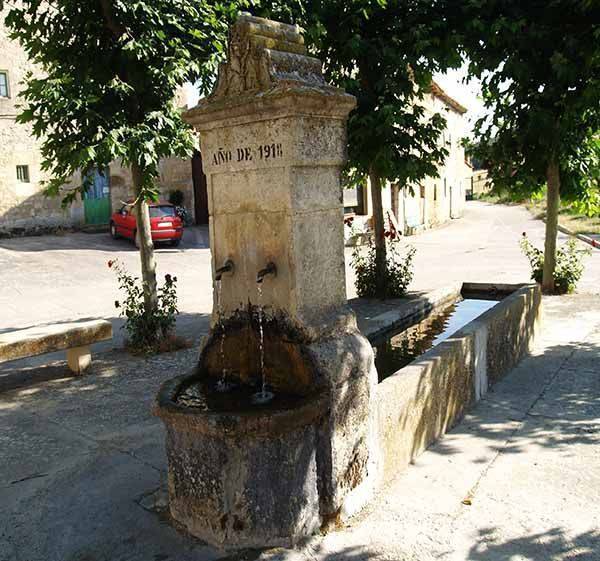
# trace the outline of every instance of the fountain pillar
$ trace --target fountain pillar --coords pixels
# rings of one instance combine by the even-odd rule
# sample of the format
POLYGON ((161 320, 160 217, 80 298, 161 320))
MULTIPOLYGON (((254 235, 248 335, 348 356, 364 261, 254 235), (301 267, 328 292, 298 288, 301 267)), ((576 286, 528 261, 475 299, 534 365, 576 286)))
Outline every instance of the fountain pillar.
MULTIPOLYGON (((300 28, 242 14, 231 30, 227 61, 221 66, 215 91, 184 116, 199 133, 208 189, 213 272, 232 262, 232 273, 221 277, 219 318, 215 301, 211 332, 204 343, 196 377, 209 378, 228 371, 239 383, 256 385, 259 368, 256 311, 262 309, 264 324, 264 375, 269 388, 276 394, 301 396, 312 404, 300 414, 303 422, 287 421, 297 433, 291 440, 280 435, 286 424, 273 421, 274 412, 246 411, 244 419, 210 421, 210 430, 192 431, 189 419, 170 402, 176 395, 178 383, 167 385, 159 396, 158 413, 168 426, 169 480, 172 514, 201 538, 221 545, 252 546, 292 542, 316 530, 320 524, 361 507, 369 495, 376 472, 370 403, 377 380, 371 346, 357 329, 355 318, 346 303, 341 168, 346 162, 346 118, 355 105, 355 98, 324 82, 320 61, 307 55, 300 28), (185 477, 218 477, 218 470, 194 469, 190 464, 220 461, 214 456, 189 459, 201 449, 189 443, 208 433, 215 440, 215 426, 228 425, 231 431, 223 436, 228 443, 237 429, 248 434, 235 435, 235 446, 220 448, 221 456, 243 454, 249 448, 259 455, 261 448, 281 465, 268 465, 269 478, 251 471, 263 464, 239 466, 239 478, 235 482, 222 480, 208 489, 205 482, 194 487, 185 477), (290 523, 272 503, 281 500, 301 503, 290 523), (314 458, 304 474, 290 476, 294 448, 299 459, 314 458), (231 521, 234 510, 239 524, 218 529, 218 516, 231 521), (185 439, 173 436, 176 423, 187 430, 185 439), (202 503, 198 508, 189 506, 195 494, 202 503), (262 270, 264 275, 259 293, 256 274, 262 270), (273 428, 278 445, 269 440, 269 426, 273 428), (252 417, 252 429, 239 428, 252 417), (295 443, 282 448, 281 442, 295 443), (270 486, 279 490, 274 497, 270 486)), ((204 422, 200 413, 193 427, 204 422)), ((289 417, 293 412, 276 412, 289 417)))

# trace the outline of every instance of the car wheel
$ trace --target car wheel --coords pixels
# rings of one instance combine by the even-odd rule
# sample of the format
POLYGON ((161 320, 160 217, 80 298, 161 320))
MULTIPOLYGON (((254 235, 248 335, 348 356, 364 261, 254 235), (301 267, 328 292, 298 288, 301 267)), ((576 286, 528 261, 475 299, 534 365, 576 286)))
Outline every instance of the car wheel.
POLYGON ((174 239, 172 240, 171 241, 171 246, 176 247, 178 247, 180 245, 181 239, 174 239))
POLYGON ((118 239, 119 237, 118 232, 117 234, 116 226, 113 221, 110 224, 110 234, 113 239, 118 239))

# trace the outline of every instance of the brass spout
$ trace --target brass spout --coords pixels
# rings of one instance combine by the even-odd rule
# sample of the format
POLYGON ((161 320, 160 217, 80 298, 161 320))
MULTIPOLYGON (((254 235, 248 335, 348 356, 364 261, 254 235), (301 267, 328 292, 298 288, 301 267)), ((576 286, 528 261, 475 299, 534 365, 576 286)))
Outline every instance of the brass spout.
POLYGON ((234 264, 232 260, 228 259, 224 264, 222 267, 218 268, 215 272, 215 279, 217 282, 221 281, 222 277, 224 273, 233 273, 234 269, 234 264))
POLYGON ((256 279, 257 284, 259 284, 263 282, 265 276, 270 275, 276 276, 277 272, 277 268, 273 262, 269 262, 265 268, 261 270, 257 273, 257 281, 256 279))

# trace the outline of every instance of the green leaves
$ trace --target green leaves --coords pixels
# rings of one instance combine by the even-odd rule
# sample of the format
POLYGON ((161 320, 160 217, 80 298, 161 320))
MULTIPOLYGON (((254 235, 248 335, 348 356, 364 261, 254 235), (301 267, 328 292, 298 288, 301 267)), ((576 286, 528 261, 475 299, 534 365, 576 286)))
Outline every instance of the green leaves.
POLYGON ((163 342, 171 337, 175 329, 176 317, 179 313, 176 289, 177 278, 170 275, 165 275, 165 281, 158 291, 156 308, 151 310, 146 308, 143 285, 138 278, 133 276, 127 271, 119 260, 110 260, 107 265, 116 273, 119 289, 124 293, 121 301, 115 301, 115 307, 119 310, 120 316, 125 318, 124 328, 128 335, 127 345, 132 351, 147 354, 158 352, 163 342))
POLYGON ((600 32, 600 6, 596 3, 574 2, 564 0, 498 3, 490 0, 473 0, 455 12, 456 26, 464 22, 461 42, 470 61, 470 73, 481 78, 484 102, 491 116, 490 120, 479 122, 476 128, 478 143, 474 153, 486 162, 496 185, 503 188, 536 191, 544 181, 549 158, 556 156, 561 164, 561 184, 567 189, 562 193, 569 197, 579 190, 576 185, 582 178, 571 161, 581 159, 581 147, 590 132, 600 130, 600 44, 597 39, 600 32))
MULTIPOLYGON (((223 55, 228 25, 244 1, 159 0, 145 1, 89 0, 83 9, 80 0, 54 0, 49 8, 39 0, 26 0, 10 5, 6 21, 14 38, 20 41, 40 70, 34 76, 30 76, 22 96, 25 103, 18 121, 32 125, 33 134, 43 139, 44 168, 53 175, 45 190, 50 194, 57 194, 60 188, 74 173, 93 167, 103 168, 116 159, 121 159, 125 165, 138 164, 143 170, 142 196, 155 197, 153 182, 158 174, 158 163, 161 158, 171 156, 185 157, 191 154, 194 144, 192 132, 172 103, 178 88, 187 81, 203 80, 208 84, 213 80, 216 67, 223 55)), ((70 191, 65 203, 74 197, 70 191)))
MULTIPOLYGON (((591 255, 591 249, 589 248, 583 250, 579 249, 577 242, 574 238, 570 238, 562 247, 557 248, 556 255, 556 266, 553 275, 557 294, 564 294, 573 292, 582 276, 584 270, 583 257, 591 255)), ((525 233, 519 243, 522 253, 529 259, 532 274, 531 279, 537 282, 542 282, 544 259, 544 253, 539 249, 532 245, 525 233)))
POLYGON ((442 164, 447 154, 437 141, 446 124, 442 116, 429 113, 418 107, 431 84, 433 72, 460 65, 456 33, 439 17, 437 4, 422 0, 356 0, 352 2, 341 0, 304 1, 293 4, 278 2, 257 2, 255 10, 260 15, 298 23, 306 30, 305 37, 310 52, 324 62, 324 72, 328 81, 357 97, 358 105, 348 121, 348 148, 350 175, 355 180, 362 180, 374 165, 383 180, 403 183, 420 180, 429 175, 437 175, 438 165, 442 164))

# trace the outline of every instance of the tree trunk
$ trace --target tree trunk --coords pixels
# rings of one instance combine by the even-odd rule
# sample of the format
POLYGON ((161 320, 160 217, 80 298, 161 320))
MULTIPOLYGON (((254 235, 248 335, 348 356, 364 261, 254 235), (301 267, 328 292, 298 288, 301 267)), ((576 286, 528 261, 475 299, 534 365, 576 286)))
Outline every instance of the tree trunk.
POLYGON ((391 208, 394 215, 398 223, 400 222, 401 218, 399 214, 399 203, 400 187, 398 183, 393 183, 391 186, 391 208))
POLYGON ((369 174, 371 186, 371 193, 374 233, 376 253, 376 275, 377 279, 376 284, 377 295, 382 298, 385 296, 386 276, 386 249, 384 233, 384 219, 382 199, 382 183, 381 178, 375 170, 371 169, 369 174))
POLYGON ((548 164, 546 172, 547 186, 546 219, 544 259, 542 286, 543 293, 553 293, 555 288, 554 283, 554 275, 556 264, 556 245, 557 237, 558 215, 560 200, 560 179, 559 166, 556 158, 554 155, 548 164))
POLYGON ((147 312, 152 311, 156 309, 158 300, 156 274, 156 264, 154 254, 154 248, 151 235, 151 229, 148 202, 140 196, 142 184, 142 172, 138 165, 132 164, 132 175, 135 193, 137 202, 135 206, 137 231, 136 238, 139 242, 139 248, 141 264, 145 308, 147 312))

